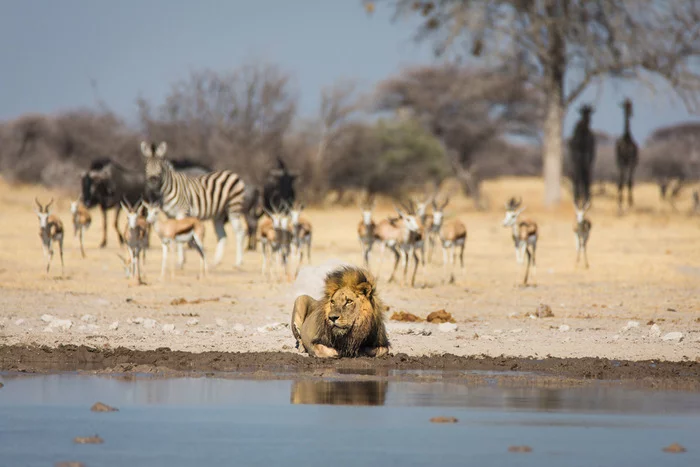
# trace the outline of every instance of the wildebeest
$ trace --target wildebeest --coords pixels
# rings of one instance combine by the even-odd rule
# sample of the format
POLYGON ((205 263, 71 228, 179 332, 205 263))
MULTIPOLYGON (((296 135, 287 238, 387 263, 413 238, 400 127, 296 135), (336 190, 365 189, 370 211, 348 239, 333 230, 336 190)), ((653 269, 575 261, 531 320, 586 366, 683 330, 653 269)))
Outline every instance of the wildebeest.
POLYGON ((290 206, 292 206, 296 200, 295 195, 294 183, 298 177, 297 173, 289 171, 285 163, 278 156, 277 161, 278 167, 269 171, 268 176, 263 187, 263 206, 265 210, 272 211, 280 208, 284 212, 288 212, 290 206))
MULTIPOLYGON (((145 195, 145 176, 143 170, 129 170, 110 158, 102 158, 93 160, 89 168, 83 175, 81 181, 81 197, 84 205, 89 209, 98 205, 102 211, 103 225, 103 237, 100 247, 104 248, 107 243, 107 224, 106 213, 108 209, 116 208, 114 226, 121 244, 125 243, 118 224, 121 209, 120 202, 125 199, 133 205, 145 195)), ((210 168, 187 159, 180 159, 172 162, 176 170, 192 174, 201 174, 209 172, 210 168)))

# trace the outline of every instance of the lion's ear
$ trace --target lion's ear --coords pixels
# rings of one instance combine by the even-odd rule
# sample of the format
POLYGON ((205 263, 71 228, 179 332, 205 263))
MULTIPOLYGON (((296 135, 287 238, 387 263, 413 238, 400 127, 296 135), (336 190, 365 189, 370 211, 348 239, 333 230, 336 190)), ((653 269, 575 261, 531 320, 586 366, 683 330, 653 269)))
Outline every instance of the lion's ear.
POLYGON ((362 282, 356 286, 357 291, 365 296, 370 299, 373 292, 373 288, 372 286, 373 285, 368 282, 362 282))

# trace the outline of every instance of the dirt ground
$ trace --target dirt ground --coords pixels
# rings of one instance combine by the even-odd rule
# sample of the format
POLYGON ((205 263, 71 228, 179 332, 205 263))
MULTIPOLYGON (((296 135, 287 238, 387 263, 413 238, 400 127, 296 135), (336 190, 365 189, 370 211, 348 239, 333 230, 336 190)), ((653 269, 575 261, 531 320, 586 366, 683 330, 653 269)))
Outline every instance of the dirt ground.
MULTIPOLYGON (((593 224, 589 246, 590 270, 574 266, 573 210, 569 198, 555 211, 542 207, 542 185, 539 179, 503 179, 485 184, 484 191, 492 206, 485 212, 476 212, 468 199, 454 199, 446 211, 447 219, 457 216, 467 224, 466 266, 454 285, 442 283, 445 276, 437 254, 433 264, 419 269, 416 289, 386 282, 392 261, 387 253, 379 281, 380 294, 390 309, 387 317, 400 310, 424 317, 441 308, 452 314, 457 326, 387 321, 393 353, 413 357, 442 355, 508 357, 600 357, 619 360, 700 361, 700 218, 687 215, 689 200, 683 199, 677 212, 661 206, 655 186, 638 186, 634 210, 618 217, 611 186, 607 196, 596 196, 589 216, 593 224), (510 195, 521 195, 527 208, 524 214, 539 223, 536 287, 518 287, 524 270, 516 262, 509 230, 502 227, 503 204, 510 195), (545 303, 555 316, 535 319, 525 316, 545 303)), ((307 210, 306 215, 314 225, 312 268, 303 270, 297 282, 270 282, 261 276, 261 252, 246 252, 241 268, 234 267, 235 243, 230 229, 224 261, 205 278, 198 278, 198 257, 190 249, 184 269, 176 272, 175 279, 159 280, 161 253, 157 237, 153 235, 146 265, 147 285, 135 286, 125 278, 110 212, 107 249, 100 249, 102 222, 99 210, 92 210, 93 222, 86 236, 86 259, 82 258, 72 235, 69 207, 72 193, 62 194, 31 186, 10 186, 0 180, 0 346, 40 345, 55 348, 65 343, 107 350, 122 347, 134 350, 169 349, 188 352, 296 352, 288 324, 295 295, 303 292, 318 295, 320 273, 333 261, 361 264, 356 228, 361 216, 357 207, 307 210), (46 276, 33 201, 35 195, 45 202, 56 196, 55 211, 66 225, 65 277, 60 277, 60 262, 56 254, 50 274, 46 276)), ((213 257, 215 239, 211 222, 206 224, 206 251, 213 257)), ((383 204, 375 211, 375 220, 391 213, 391 204, 383 204)), ((19 347, 5 347, 3 368, 8 369, 9 350, 19 347)))

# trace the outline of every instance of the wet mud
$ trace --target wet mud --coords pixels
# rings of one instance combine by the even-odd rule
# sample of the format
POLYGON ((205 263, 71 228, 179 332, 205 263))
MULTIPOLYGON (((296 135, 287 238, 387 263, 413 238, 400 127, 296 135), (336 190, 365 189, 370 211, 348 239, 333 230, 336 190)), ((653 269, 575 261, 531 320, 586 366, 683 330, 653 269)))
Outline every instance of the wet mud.
POLYGON ((631 384, 650 388, 667 389, 672 388, 700 391, 700 363, 695 361, 629 361, 594 358, 549 358, 545 359, 479 356, 461 357, 448 354, 418 357, 396 354, 383 358, 317 359, 291 352, 257 352, 243 353, 211 352, 193 353, 162 348, 151 350, 134 350, 126 348, 104 349, 72 345, 62 345, 57 347, 37 346, 0 346, 0 372, 49 373, 67 371, 131 374, 147 374, 165 376, 211 376, 242 375, 249 378, 270 379, 294 377, 365 377, 377 376, 397 380, 425 380, 445 378, 447 374, 464 377, 466 371, 476 383, 480 381, 492 384, 496 376, 500 385, 509 379, 521 385, 529 381, 539 385, 572 385, 606 380, 610 384, 631 384))

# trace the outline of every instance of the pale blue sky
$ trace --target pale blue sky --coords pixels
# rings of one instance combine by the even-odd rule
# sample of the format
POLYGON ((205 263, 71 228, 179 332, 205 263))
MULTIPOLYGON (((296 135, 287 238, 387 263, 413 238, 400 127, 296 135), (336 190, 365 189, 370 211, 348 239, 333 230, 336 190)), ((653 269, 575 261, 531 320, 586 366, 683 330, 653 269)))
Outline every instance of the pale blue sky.
MULTIPOLYGON (((380 10, 368 18, 358 0, 139 0, 0 0, 0 119, 10 119, 28 112, 53 112, 95 104, 90 79, 96 79, 101 98, 115 111, 131 121, 136 113, 135 99, 140 95, 159 103, 172 82, 186 77, 191 70, 206 68, 225 71, 253 59, 276 63, 293 74, 301 96, 301 111, 308 116, 317 110, 320 88, 342 78, 356 79, 366 89, 406 65, 433 61, 428 46, 415 44, 411 39, 412 27, 408 24, 391 24, 388 12, 380 10)), ((686 120, 700 120, 699 116, 690 116, 680 103, 671 104, 667 95, 653 99, 643 89, 626 88, 622 90, 635 95, 636 111, 632 129, 641 141, 656 127, 686 120)), ((624 95, 608 85, 601 95, 591 88, 583 97, 595 102, 594 127, 616 135, 621 129, 621 116, 617 104, 624 95)), ((566 123, 567 135, 576 116, 576 111, 569 113, 566 123)))

